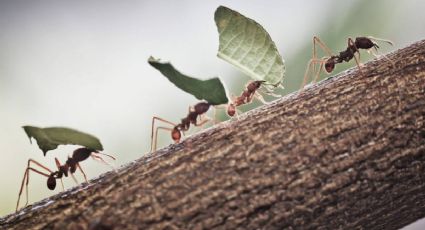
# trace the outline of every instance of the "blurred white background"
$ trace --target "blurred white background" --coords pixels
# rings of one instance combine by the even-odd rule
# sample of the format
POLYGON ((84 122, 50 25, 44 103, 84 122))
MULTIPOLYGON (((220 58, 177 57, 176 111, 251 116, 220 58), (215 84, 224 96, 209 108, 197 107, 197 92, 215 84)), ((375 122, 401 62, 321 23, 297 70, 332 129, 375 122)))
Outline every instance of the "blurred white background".
MULTIPOLYGON (((314 35, 318 35, 335 51, 344 50, 348 36, 372 35, 393 40, 397 46, 383 50, 388 51, 425 38, 425 2, 419 0, 395 1, 336 0, 314 1, 197 1, 74 1, 19 1, 0 1, 0 147, 1 151, 0 170, 0 216, 14 211, 19 188, 28 158, 32 158, 54 169, 54 157, 58 157, 63 163, 75 147, 67 146, 48 152, 46 158, 35 144, 30 144, 21 126, 25 125, 46 126, 66 126, 90 133, 100 138, 107 153, 116 155, 116 166, 135 160, 149 151, 151 117, 157 115, 172 121, 178 121, 186 115, 188 106, 198 102, 195 98, 179 90, 158 72, 147 64, 147 58, 151 55, 172 62, 176 68, 189 75, 202 78, 218 76, 225 82, 230 92, 239 93, 248 78, 242 75, 231 65, 217 58, 218 36, 213 17, 215 9, 221 4, 229 7, 255 20, 264 26, 274 40, 287 64, 286 87, 285 94, 300 86, 306 63, 311 55, 311 40, 314 35)), ((30 182, 30 203, 61 191, 59 186, 53 193, 47 189, 45 178, 34 174, 30 182)), ((89 160, 82 165, 89 177, 94 177, 107 170, 107 166, 89 160)), ((168 133, 162 133, 162 145, 171 143, 168 133)), ((74 185, 71 179, 65 179, 67 188, 74 185)))

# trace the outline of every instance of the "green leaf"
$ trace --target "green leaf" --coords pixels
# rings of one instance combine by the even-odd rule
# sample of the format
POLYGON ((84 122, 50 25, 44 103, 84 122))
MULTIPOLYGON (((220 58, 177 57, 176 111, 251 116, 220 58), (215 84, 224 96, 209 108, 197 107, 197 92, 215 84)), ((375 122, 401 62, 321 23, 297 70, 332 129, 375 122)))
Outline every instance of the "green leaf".
POLYGON ((181 73, 173 67, 170 63, 166 62, 160 62, 160 60, 150 57, 148 60, 149 64, 159 71, 170 81, 179 88, 188 93, 191 94, 200 100, 204 100, 213 105, 218 105, 227 103, 228 99, 223 85, 219 78, 213 78, 206 80, 201 80, 194 78, 188 76, 181 73))
POLYGON ((60 145, 65 145, 70 144, 83 146, 95 150, 103 150, 102 144, 100 143, 99 139, 89 134, 78 131, 73 129, 62 127, 56 127, 42 128, 31 126, 23 126, 23 128, 29 138, 31 143, 31 138, 35 138, 39 147, 43 151, 44 155, 50 150, 54 150, 60 145))
POLYGON ((264 80, 269 84, 278 86, 282 82, 285 72, 285 67, 284 62, 270 36, 262 26, 253 20, 244 16, 239 13, 224 6, 219 6, 215 13, 215 20, 219 34, 219 44, 218 57, 234 65, 247 75, 256 80, 264 80))

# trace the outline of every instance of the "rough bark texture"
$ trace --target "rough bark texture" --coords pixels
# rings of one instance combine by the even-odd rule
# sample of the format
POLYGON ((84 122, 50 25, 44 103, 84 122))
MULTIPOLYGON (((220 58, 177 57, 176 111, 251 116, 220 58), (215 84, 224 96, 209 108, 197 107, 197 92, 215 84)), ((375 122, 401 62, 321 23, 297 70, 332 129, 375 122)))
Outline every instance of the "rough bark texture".
POLYGON ((153 229, 238 229, 336 229, 397 229, 425 216, 425 40, 388 55, 395 67, 387 59, 374 60, 363 67, 363 76, 355 68, 299 92, 294 93, 242 115, 239 120, 225 122, 192 136, 181 143, 158 151, 121 168, 116 172, 109 172, 90 182, 32 205, 18 213, 7 216, 0 220, 1 228, 24 229, 30 228, 153 229))

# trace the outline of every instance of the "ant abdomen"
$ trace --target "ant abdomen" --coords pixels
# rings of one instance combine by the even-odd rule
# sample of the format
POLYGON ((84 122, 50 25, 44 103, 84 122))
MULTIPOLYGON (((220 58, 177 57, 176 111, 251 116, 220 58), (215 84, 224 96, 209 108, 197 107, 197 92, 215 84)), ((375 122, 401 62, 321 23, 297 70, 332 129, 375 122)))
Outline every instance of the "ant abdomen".
POLYGON ((325 64, 325 69, 327 73, 331 73, 335 67, 335 63, 333 59, 331 57, 325 64))
POLYGON ((48 177, 47 184, 48 189, 53 190, 55 189, 56 185, 56 178, 52 175, 51 175, 48 177))
POLYGON ((181 138, 181 134, 180 129, 179 131, 177 127, 176 127, 172 129, 171 135, 172 139, 177 143, 179 142, 181 138))
POLYGON ((230 103, 227 108, 227 114, 232 117, 236 114, 236 108, 234 104, 232 103, 230 103))

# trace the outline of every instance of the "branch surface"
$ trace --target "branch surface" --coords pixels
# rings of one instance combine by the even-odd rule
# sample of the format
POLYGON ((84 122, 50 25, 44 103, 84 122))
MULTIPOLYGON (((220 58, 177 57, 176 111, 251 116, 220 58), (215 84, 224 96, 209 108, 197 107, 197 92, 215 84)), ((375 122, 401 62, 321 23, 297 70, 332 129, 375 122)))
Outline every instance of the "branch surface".
POLYGON ((172 145, 120 168, 117 172, 109 172, 91 181, 27 207, 16 214, 11 214, 0 219, 0 228, 19 229, 198 229, 218 228, 223 229, 336 229, 397 229, 425 216, 425 39, 388 55, 395 65, 383 58, 369 62, 362 67, 362 76, 355 67, 336 76, 241 115, 238 120, 224 122, 190 137, 179 144, 172 145))

